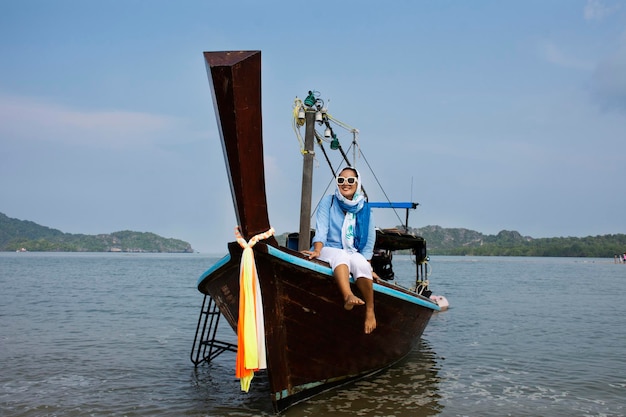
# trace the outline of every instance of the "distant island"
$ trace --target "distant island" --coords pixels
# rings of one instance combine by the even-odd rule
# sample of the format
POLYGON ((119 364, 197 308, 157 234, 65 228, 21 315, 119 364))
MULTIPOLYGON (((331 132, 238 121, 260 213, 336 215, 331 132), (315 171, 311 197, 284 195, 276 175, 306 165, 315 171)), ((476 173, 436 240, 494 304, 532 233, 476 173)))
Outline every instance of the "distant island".
MULTIPOLYGON (((483 256, 522 256, 545 257, 583 257, 612 258, 616 255, 626 253, 626 234, 619 234, 579 237, 533 238, 529 236, 522 236, 519 232, 503 230, 495 235, 488 235, 472 230, 461 228, 445 228, 438 226, 431 225, 420 228, 409 228, 408 232, 425 238, 430 255, 483 256)), ((279 243, 284 244, 288 234, 277 236, 279 243)))
MULTIPOLYGON (((626 234, 618 234, 578 237, 533 238, 529 236, 523 236, 519 232, 503 230, 494 236, 463 228, 445 228, 438 226, 426 226, 421 228, 409 228, 408 232, 424 237, 427 242, 428 251, 431 255, 484 256, 526 256, 549 257, 583 257, 612 258, 626 252, 626 234)), ((135 252, 158 253, 190 253, 194 252, 190 244, 181 240, 161 237, 153 233, 126 231, 95 235, 69 234, 28 221, 10 218, 0 212, 0 251, 13 251, 82 252, 135 252)), ((284 246, 288 233, 277 236, 278 242, 284 246)))
POLYGON ((189 243, 181 240, 161 237, 153 233, 126 231, 120 231, 109 234, 88 235, 82 234, 70 234, 29 221, 11 218, 0 212, 0 251, 73 252, 129 252, 152 253, 193 253, 194 251, 189 243))
POLYGON ((495 235, 487 235, 471 230, 461 228, 447 229, 436 226, 427 226, 422 228, 408 230, 411 232, 424 237, 427 241, 429 253, 436 255, 502 256, 564 257, 581 257, 612 258, 617 254, 623 254, 626 250, 626 234, 615 234, 580 237, 565 237, 533 238, 529 236, 522 236, 519 232, 504 230, 495 235))

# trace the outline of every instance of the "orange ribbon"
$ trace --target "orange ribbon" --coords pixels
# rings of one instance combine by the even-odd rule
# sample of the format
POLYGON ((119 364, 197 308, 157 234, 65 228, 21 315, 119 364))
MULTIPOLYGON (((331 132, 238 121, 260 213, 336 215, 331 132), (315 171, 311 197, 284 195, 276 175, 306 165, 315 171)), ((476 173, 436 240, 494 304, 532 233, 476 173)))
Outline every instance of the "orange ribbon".
POLYGON ((243 251, 240 266, 240 284, 239 313, 237 330, 238 342, 236 369, 236 377, 240 379, 241 389, 247 393, 255 371, 266 368, 265 339, 265 334, 262 299, 259 287, 258 275, 254 259, 254 252, 252 248, 259 240, 266 239, 275 234, 274 229, 270 228, 267 232, 256 235, 247 242, 242 238, 238 226, 235 230, 236 240, 244 250, 243 251))

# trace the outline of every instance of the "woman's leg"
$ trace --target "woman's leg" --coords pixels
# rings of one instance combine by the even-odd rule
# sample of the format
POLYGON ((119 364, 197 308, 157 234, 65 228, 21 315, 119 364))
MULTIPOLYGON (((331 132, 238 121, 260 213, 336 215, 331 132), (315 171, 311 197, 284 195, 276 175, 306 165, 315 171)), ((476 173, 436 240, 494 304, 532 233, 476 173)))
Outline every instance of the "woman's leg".
POLYGON ((344 308, 347 310, 351 310, 356 305, 363 305, 364 301, 359 298, 355 296, 351 290, 349 279, 350 274, 347 264, 340 264, 333 270, 333 274, 338 285, 344 301, 344 308))
POLYGON ((374 302, 373 279, 361 277, 356 280, 356 284, 359 289, 360 290, 365 302, 365 308, 366 308, 364 329, 366 334, 370 334, 377 326, 374 310, 374 302))
POLYGON ((346 310, 350 310, 356 305, 363 305, 364 301, 354 295, 351 290, 349 278, 350 278, 350 270, 348 265, 350 264, 350 257, 344 250, 336 248, 323 247, 321 251, 319 259, 329 263, 333 271, 333 275, 341 292, 344 303, 344 307, 346 310))
POLYGON ((351 254, 351 264, 350 268, 356 278, 356 284, 360 291, 365 302, 365 308, 366 308, 364 329, 366 334, 370 333, 375 329, 377 325, 374 310, 374 297, 372 271, 371 264, 359 253, 351 254))

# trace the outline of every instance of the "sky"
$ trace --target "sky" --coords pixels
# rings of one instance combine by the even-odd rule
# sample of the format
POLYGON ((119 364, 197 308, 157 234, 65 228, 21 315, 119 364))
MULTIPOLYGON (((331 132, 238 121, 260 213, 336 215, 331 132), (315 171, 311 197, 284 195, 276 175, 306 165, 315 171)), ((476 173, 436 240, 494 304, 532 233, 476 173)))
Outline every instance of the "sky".
MULTIPOLYGON (((410 227, 437 225, 448 228, 465 228, 489 234, 511 229, 530 237, 591 236, 626 232, 626 0, 538 0, 508 1, 396 0, 384 3, 364 0, 302 2, 268 1, 56 0, 0 0, 0 213, 71 233, 94 234, 131 230, 185 240, 198 252, 221 254, 234 238, 235 216, 202 51, 261 50, 265 174, 270 223, 278 233, 299 231, 302 154, 291 122, 294 100, 316 90, 333 117, 357 129, 361 155, 355 162, 371 201, 415 201, 421 205, 410 215, 410 227)), ((318 151, 315 173, 313 202, 329 192, 330 172, 318 151)), ((378 227, 393 227, 404 221, 404 214, 378 208, 374 213, 378 227)), ((350 131, 335 128, 344 149, 353 143, 350 131)))

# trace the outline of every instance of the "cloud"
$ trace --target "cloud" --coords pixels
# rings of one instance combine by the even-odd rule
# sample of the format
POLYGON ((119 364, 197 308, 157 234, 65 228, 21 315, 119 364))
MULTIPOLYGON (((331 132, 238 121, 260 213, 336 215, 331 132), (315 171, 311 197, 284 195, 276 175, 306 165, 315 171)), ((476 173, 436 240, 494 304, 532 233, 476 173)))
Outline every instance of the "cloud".
POLYGON ((568 54, 555 44, 549 41, 541 43, 540 50, 541 54, 547 62, 566 68, 588 71, 592 71, 594 67, 593 63, 573 56, 568 54))
POLYGON ((616 12, 620 7, 619 5, 611 6, 613 7, 606 6, 599 0, 588 0, 585 6, 583 12, 585 20, 601 20, 610 15, 616 12))
POLYGON ((593 74, 591 87, 594 95, 604 107, 613 108, 626 109, 626 32, 622 37, 621 42, 616 51, 598 64, 596 69, 593 74))
POLYGON ((173 117, 142 112, 89 110, 72 108, 34 98, 0 95, 0 136, 5 140, 34 140, 53 141, 58 143, 103 148, 118 148, 141 147, 154 143, 166 133, 171 134, 181 121, 173 117))

